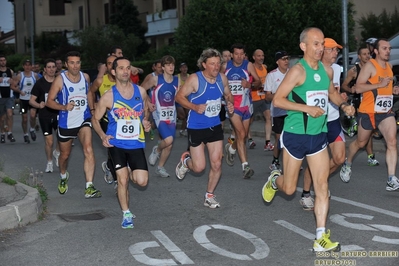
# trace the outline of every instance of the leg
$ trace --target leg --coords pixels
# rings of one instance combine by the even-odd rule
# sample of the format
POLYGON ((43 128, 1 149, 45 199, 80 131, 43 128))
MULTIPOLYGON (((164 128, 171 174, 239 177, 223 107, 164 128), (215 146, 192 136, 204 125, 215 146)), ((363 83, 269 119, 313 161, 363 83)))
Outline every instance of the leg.
POLYGON ((293 157, 289 154, 285 148, 283 150, 283 159, 284 175, 280 175, 276 180, 275 183, 278 189, 288 195, 292 195, 296 190, 297 183, 298 181, 299 173, 302 162, 302 160, 299 160, 293 157), (289 165, 290 167, 287 166, 289 165))
POLYGON ((129 172, 128 167, 123 167, 123 168, 116 170, 116 174, 118 182, 118 192, 117 194, 118 198, 122 211, 125 211, 129 209, 129 194, 128 190, 129 180, 129 172))
POLYGON ((394 176, 396 171, 397 157, 397 141, 396 134, 397 136, 396 122, 394 117, 390 116, 381 121, 378 127, 383 135, 386 142, 387 147, 386 156, 386 161, 388 169, 388 175, 390 176, 394 176))
POLYGON ((208 181, 207 192, 209 193, 213 193, 220 179, 222 171, 222 161, 223 145, 223 141, 215 141, 217 142, 212 142, 207 144, 208 154, 209 152, 210 164, 210 169, 208 181))
POLYGON ((21 115, 22 117, 21 125, 23 130, 24 135, 26 135, 28 133, 27 128, 28 118, 28 114, 26 113, 24 113, 21 115))
POLYGON ((71 152, 72 144, 73 139, 69 139, 68 141, 64 142, 59 142, 60 154, 58 159, 59 161, 59 166, 60 172, 61 174, 65 174, 67 170, 68 160, 71 152))
POLYGON ((86 182, 93 182, 94 176, 95 163, 95 159, 93 150, 92 145, 92 135, 91 128, 86 126, 83 126, 79 131, 78 136, 82 146, 85 159, 84 160, 84 169, 86 182))

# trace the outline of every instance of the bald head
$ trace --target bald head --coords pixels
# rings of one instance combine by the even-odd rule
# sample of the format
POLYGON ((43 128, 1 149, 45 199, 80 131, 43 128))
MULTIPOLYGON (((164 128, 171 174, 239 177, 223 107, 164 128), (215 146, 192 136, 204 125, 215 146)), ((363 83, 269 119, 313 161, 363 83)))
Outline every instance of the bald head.
POLYGON ((263 64, 264 60, 264 52, 260 49, 256 49, 253 54, 253 59, 255 64, 259 65, 263 64))

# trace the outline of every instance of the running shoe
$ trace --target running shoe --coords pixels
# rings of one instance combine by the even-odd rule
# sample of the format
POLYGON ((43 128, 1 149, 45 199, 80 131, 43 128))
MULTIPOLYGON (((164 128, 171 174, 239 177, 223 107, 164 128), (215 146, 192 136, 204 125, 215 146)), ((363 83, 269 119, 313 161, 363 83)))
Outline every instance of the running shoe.
POLYGON ((107 165, 107 161, 103 161, 101 165, 102 167, 102 169, 104 173, 104 179, 106 183, 111 184, 114 182, 114 179, 112 175, 110 170, 107 165))
POLYGON ((66 178, 64 179, 61 178, 58 185, 58 190, 60 194, 65 194, 68 190, 68 183, 67 185, 69 178, 69 174, 70 173, 66 172, 66 178))
POLYGON ((379 165, 379 161, 375 159, 375 155, 374 154, 370 154, 369 156, 368 154, 368 160, 367 158, 368 166, 377 166, 379 165))
POLYGON ((184 152, 181 157, 180 161, 176 167, 175 173, 177 178, 180 180, 184 179, 185 176, 188 171, 189 173, 189 168, 184 164, 184 160, 187 158, 190 158, 190 156, 189 152, 184 152))
POLYGON ((37 136, 36 135, 35 131, 33 130, 34 131, 30 131, 31 139, 34 141, 36 141, 37 136))
POLYGON ((133 214, 130 212, 128 212, 123 215, 123 219, 121 225, 123 229, 125 229, 134 228, 133 219, 133 214))
POLYGON ((171 175, 169 175, 164 167, 161 167, 157 166, 155 172, 158 176, 164 177, 168 177, 171 175))
POLYGON ((10 142, 15 142, 16 141, 12 134, 13 133, 9 134, 8 135, 7 137, 10 142))
POLYGON ((5 134, 1 134, 0 144, 1 143, 5 143, 5 134))
POLYGON ((59 167, 59 158, 60 152, 58 152, 55 150, 53 150, 53 155, 55 163, 56 166, 59 167))
POLYGON ((235 138, 228 137, 228 143, 232 145, 234 143, 235 139, 235 138))
POLYGON ((234 160, 235 154, 230 153, 229 148, 231 144, 227 143, 225 146, 225 154, 226 162, 229 166, 233 166, 234 164, 234 160))
POLYGON ((390 181, 389 179, 387 182, 386 189, 388 191, 395 191, 399 189, 399 181, 397 177, 395 176, 393 176, 390 181))
POLYGON ((348 183, 350 181, 352 170, 351 172, 351 168, 352 167, 348 166, 344 163, 342 167, 341 168, 340 173, 340 177, 343 182, 348 183))
POLYGON ((275 194, 278 190, 279 189, 274 189, 272 185, 272 179, 281 175, 281 172, 277 170, 273 170, 268 178, 268 180, 264 185, 262 189, 262 196, 265 202, 271 202, 275 195, 275 194))
POLYGON ((179 133, 180 136, 183 137, 187 137, 187 130, 180 130, 179 133))
POLYGON ((160 155, 157 150, 158 146, 156 146, 158 145, 154 146, 150 155, 149 156, 148 161, 151 166, 154 166, 158 159, 160 155))
POLYGON ((248 143, 249 145, 249 149, 254 149, 256 145, 256 144, 252 139, 248 141, 250 142, 248 143))
POLYGON ((253 177, 254 173, 253 169, 250 168, 248 163, 245 167, 245 169, 243 171, 243 178, 245 179, 249 179, 252 175, 253 177))
POLYGON ((95 188, 93 184, 89 185, 89 187, 85 189, 85 197, 86 199, 91 198, 97 198, 102 196, 100 191, 95 188))
POLYGON ((28 144, 30 144, 30 141, 29 136, 25 135, 24 138, 24 142, 28 144))
POLYGON ((278 160, 273 160, 271 166, 270 164, 269 168, 271 171, 278 170, 281 172, 281 170, 280 165, 278 160))
POLYGON ((314 199, 310 196, 306 197, 301 197, 300 201, 299 201, 301 205, 303 208, 303 210, 308 210, 310 211, 314 209, 314 199))
POLYGON ((219 208, 220 206, 219 202, 216 201, 216 197, 212 194, 212 196, 210 197, 206 197, 204 201, 204 206, 214 209, 215 208, 219 208))
POLYGON ((274 145, 270 142, 268 142, 264 147, 264 151, 272 151, 274 149, 274 145))
POLYGON ((334 251, 340 251, 340 246, 339 242, 332 242, 330 239, 330 230, 327 230, 327 233, 323 233, 321 238, 315 240, 313 246, 313 251, 317 252, 334 251))
POLYGON ((53 163, 52 162, 48 162, 45 170, 46 173, 52 173, 53 171, 53 163))

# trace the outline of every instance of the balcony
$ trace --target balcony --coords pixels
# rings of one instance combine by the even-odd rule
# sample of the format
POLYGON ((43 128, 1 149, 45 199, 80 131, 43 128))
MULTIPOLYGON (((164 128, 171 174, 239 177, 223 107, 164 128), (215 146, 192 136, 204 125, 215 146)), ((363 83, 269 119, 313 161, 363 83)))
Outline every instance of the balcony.
POLYGON ((145 37, 149 37, 166 34, 173 33, 175 32, 175 30, 178 26, 178 22, 177 9, 169 9, 171 10, 167 10, 160 12, 146 15, 146 19, 148 26, 148 30, 146 34, 145 33, 145 37))

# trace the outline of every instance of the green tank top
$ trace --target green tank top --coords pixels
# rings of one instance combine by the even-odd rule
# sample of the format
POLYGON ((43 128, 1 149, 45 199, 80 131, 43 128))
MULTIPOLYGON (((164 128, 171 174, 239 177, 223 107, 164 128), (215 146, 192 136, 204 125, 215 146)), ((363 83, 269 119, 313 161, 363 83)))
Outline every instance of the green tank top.
POLYGON ((325 110, 324 115, 314 118, 305 113, 297 111, 287 111, 287 116, 284 123, 284 131, 296 134, 301 134, 316 135, 322 132, 327 132, 328 91, 330 83, 330 80, 321 62, 318 63, 319 66, 317 70, 311 68, 303 58, 298 62, 304 67, 306 74, 306 78, 303 84, 294 88, 288 96, 288 100, 293 102, 305 104, 313 106, 318 106, 325 110))

